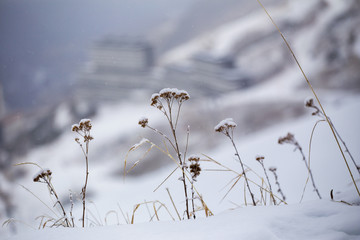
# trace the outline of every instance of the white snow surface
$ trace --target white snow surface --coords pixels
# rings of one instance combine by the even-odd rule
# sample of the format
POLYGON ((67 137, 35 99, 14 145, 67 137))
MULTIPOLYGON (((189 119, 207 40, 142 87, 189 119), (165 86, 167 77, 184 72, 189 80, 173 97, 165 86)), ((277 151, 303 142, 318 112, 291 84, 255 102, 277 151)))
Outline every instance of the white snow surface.
POLYGON ((226 211, 214 217, 204 219, 192 220, 188 220, 180 222, 156 222, 132 225, 128 225, 97 227, 85 229, 78 228, 74 229, 48 229, 41 231, 33 231, 21 234, 7 239, 12 240, 23 240, 32 239, 45 240, 50 239, 54 240, 61 239, 81 239, 92 240, 105 239, 109 240, 116 239, 145 239, 149 240, 168 239, 180 240, 185 239, 192 239, 196 240, 209 239, 225 239, 229 240, 245 239, 249 240, 264 239, 270 240, 285 239, 299 240, 308 239, 327 240, 350 239, 360 239, 360 229, 358 226, 360 219, 360 206, 349 206, 343 203, 333 202, 326 200, 320 201, 312 201, 301 204, 295 204, 288 206, 250 207, 226 211))

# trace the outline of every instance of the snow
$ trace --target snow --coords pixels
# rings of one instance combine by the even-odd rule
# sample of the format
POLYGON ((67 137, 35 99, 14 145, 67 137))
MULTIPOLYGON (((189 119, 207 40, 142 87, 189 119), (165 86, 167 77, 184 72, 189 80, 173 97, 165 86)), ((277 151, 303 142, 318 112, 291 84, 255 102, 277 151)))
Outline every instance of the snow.
POLYGON ((313 239, 321 240, 356 239, 360 239, 360 229, 358 226, 360 219, 360 206, 349 206, 343 203, 333 202, 326 200, 321 200, 287 206, 251 207, 233 210, 229 210, 216 216, 203 219, 174 222, 167 221, 130 225, 110 226, 96 227, 85 229, 78 228, 74 229, 48 229, 41 231, 30 231, 7 239, 11 240, 50 239, 54 240, 61 239, 81 239, 92 240, 105 239, 109 240, 116 239, 145 239, 149 240, 168 239, 192 239, 196 240, 205 239, 246 239, 250 240, 263 239, 290 239, 294 240, 313 239))
MULTIPOLYGON (((126 217, 122 218, 121 211, 131 217, 136 205, 145 201, 162 201, 176 217, 166 189, 170 191, 181 216, 184 209, 184 199, 182 187, 178 180, 181 172, 178 168, 173 175, 168 176, 178 166, 174 164, 161 167, 156 171, 123 180, 122 176, 113 173, 121 169, 126 154, 108 149, 126 138, 137 139, 128 146, 132 149, 152 143, 137 132, 139 115, 146 114, 156 126, 164 116, 147 104, 130 102, 117 105, 104 106, 93 120, 92 135, 96 138, 90 144, 88 198, 88 208, 95 216, 88 213, 87 229, 76 228, 72 229, 55 228, 38 231, 27 229, 24 224, 17 223, 18 234, 6 239, 87 239, 230 239, 360 239, 360 201, 327 123, 319 123, 313 138, 311 153, 308 145, 312 127, 318 118, 309 114, 295 121, 281 123, 243 138, 238 137, 240 129, 234 129, 234 139, 244 163, 254 171, 247 172, 248 178, 261 186, 262 180, 256 173, 263 176, 263 170, 255 158, 260 155, 265 157, 263 162, 267 170, 270 166, 276 167, 280 183, 288 205, 268 206, 244 206, 244 188, 242 179, 224 199, 237 173, 226 171, 210 171, 221 167, 202 160, 209 156, 230 169, 240 172, 240 166, 234 155, 234 150, 230 142, 221 135, 217 144, 206 152, 198 152, 195 156, 200 156, 200 165, 203 171, 194 185, 214 215, 206 219, 203 212, 197 212, 197 220, 190 220, 171 222, 171 217, 162 209, 159 213, 160 222, 149 222, 147 208, 143 205, 135 212, 135 225, 128 225, 126 217), (293 133, 305 152, 306 157, 311 157, 310 165, 323 200, 318 200, 310 185, 305 189, 303 201, 299 204, 308 174, 299 152, 293 152, 293 147, 277 145, 277 139, 288 132, 293 133), (336 202, 330 200, 330 190, 334 190, 336 202), (349 206, 341 200, 354 205, 349 206)), ((34 162, 53 171, 52 182, 62 200, 67 202, 70 188, 75 200, 74 213, 77 225, 81 211, 81 203, 77 201, 84 179, 84 161, 81 150, 73 140, 73 135, 69 130, 52 144, 34 149, 31 153, 19 160, 19 162, 34 162)), ((296 102, 301 105, 304 98, 309 95, 311 91, 297 88, 304 81, 295 65, 264 83, 241 92, 229 94, 220 100, 223 107, 245 103, 281 101, 296 102)), ((356 159, 360 159, 360 126, 358 122, 360 115, 360 96, 338 91, 334 92, 320 91, 319 94, 325 109, 356 159)), ((259 11, 246 16, 245 20, 232 22, 216 30, 212 35, 214 46, 212 50, 215 54, 223 54, 231 50, 231 46, 249 30, 255 27, 261 31, 275 31, 263 12, 259 11)), ((34 217, 50 213, 39 201, 18 185, 11 185, 14 193, 14 204, 19 205, 15 218, 36 228, 39 222, 34 217)), ((308 52, 322 24, 315 24, 311 32, 296 34, 302 38, 293 45, 307 73, 319 67, 321 63, 309 59, 308 52)), ((301 21, 303 14, 316 4, 310 1, 302 6, 298 2, 290 3, 288 8, 270 9, 274 17, 280 16, 289 8, 294 21, 301 21)), ((200 48, 205 38, 199 38, 168 54, 169 59, 189 56, 200 48)), ((28 187, 37 196, 52 206, 45 184, 35 184, 28 176, 17 183, 28 187)), ((339 12, 335 6, 345 8, 345 4, 332 0, 328 11, 322 14, 321 19, 325 22, 339 12)), ((236 126, 233 118, 222 120, 217 127, 227 125, 236 126)), ((167 88, 159 92, 169 91, 188 95, 188 92, 167 88)), ((359 177, 355 168, 349 163, 359 186, 359 177)), ((276 190, 274 177, 269 173, 270 182, 276 190)), ((142 165, 137 158, 131 165, 142 165)), ((260 195, 258 188, 254 194, 259 201, 260 195)), ((8 230, 0 230, 0 234, 9 235, 8 230)), ((161 95, 155 93, 151 98, 161 95)), ((195 144, 190 137, 190 144, 195 144)))

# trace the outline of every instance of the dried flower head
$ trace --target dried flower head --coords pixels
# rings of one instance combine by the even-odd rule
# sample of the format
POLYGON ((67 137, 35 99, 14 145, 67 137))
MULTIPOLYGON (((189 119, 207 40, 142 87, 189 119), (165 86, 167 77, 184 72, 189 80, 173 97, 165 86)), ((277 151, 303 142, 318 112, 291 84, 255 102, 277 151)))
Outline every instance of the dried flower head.
POLYGON ((295 139, 293 134, 289 133, 284 137, 280 137, 278 140, 278 144, 283 144, 287 143, 289 144, 293 144, 297 143, 295 139))
POLYGON ((234 131, 233 130, 237 125, 233 120, 232 118, 228 118, 219 122, 214 128, 215 131, 218 132, 222 133, 228 136, 230 132, 234 131))
POLYGON ((80 129, 78 124, 73 124, 71 128, 72 131, 75 132, 79 131, 80 129))
POLYGON ((79 126, 80 130, 85 131, 90 131, 92 127, 91 122, 91 120, 89 119, 83 119, 79 122, 79 126))
POLYGON ((148 118, 144 117, 143 117, 141 118, 140 118, 138 123, 141 127, 145 128, 147 126, 148 122, 148 118))
POLYGON ((308 98, 306 99, 305 100, 305 107, 313 107, 314 106, 314 102, 313 98, 308 98))
POLYGON ((196 179, 200 174, 201 170, 199 162, 200 159, 201 158, 196 155, 191 155, 188 159, 189 162, 191 162, 190 167, 190 172, 193 179, 193 180, 197 180, 196 179))
POLYGON ((151 106, 158 107, 156 108, 162 109, 163 107, 162 102, 161 104, 161 99, 163 99, 167 101, 177 100, 179 104, 180 103, 181 103, 189 99, 190 99, 190 95, 184 90, 179 90, 176 88, 165 88, 161 90, 160 89, 159 93, 154 93, 151 97, 151 106))
MULTIPOLYGON (((84 142, 88 142, 92 140, 93 140, 93 138, 90 134, 90 131, 92 128, 91 120, 89 119, 83 119, 78 123, 80 124, 76 124, 72 125, 71 129, 72 131, 77 133, 84 138, 84 142)), ((75 138, 75 140, 77 143, 81 143, 79 141, 79 138, 75 138)))
POLYGON ((157 107, 158 105, 159 107, 159 101, 160 95, 158 93, 154 93, 151 97, 151 106, 157 107))
POLYGON ((312 98, 307 98, 305 101, 305 107, 309 108, 313 108, 315 111, 311 114, 314 115, 320 115, 320 113, 321 113, 319 108, 314 104, 314 99, 312 98))
POLYGON ((33 181, 36 182, 41 182, 41 179, 44 179, 45 177, 49 177, 53 174, 52 173, 49 169, 45 169, 43 170, 42 170, 34 176, 33 181))
POLYGON ((277 168, 275 167, 269 167, 269 171, 274 172, 276 172, 277 168))
POLYGON ((263 161, 265 157, 263 156, 256 156, 256 161, 261 162, 259 163, 263 163, 263 161))

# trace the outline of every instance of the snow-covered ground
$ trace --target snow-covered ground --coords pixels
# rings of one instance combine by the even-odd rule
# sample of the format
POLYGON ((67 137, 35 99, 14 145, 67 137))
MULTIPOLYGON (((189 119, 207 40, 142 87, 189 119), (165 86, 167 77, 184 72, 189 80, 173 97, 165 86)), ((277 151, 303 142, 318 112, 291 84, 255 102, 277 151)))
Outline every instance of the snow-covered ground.
POLYGON ((302 204, 296 204, 288 206, 252 207, 223 212, 217 216, 205 219, 200 219, 195 221, 191 220, 180 222, 165 222, 115 226, 109 227, 96 227, 88 229, 47 229, 40 232, 34 231, 19 235, 10 239, 16 240, 29 239, 81 239, 92 240, 105 239, 109 240, 116 239, 146 239, 150 240, 165 239, 195 239, 199 240, 206 239, 241 239, 258 240, 267 239, 271 240, 282 239, 304 240, 302 239, 334 240, 345 239, 343 240, 360 239, 360 229, 358 225, 360 218, 360 208, 346 205, 341 203, 335 203, 325 200, 321 201, 313 201, 302 204))

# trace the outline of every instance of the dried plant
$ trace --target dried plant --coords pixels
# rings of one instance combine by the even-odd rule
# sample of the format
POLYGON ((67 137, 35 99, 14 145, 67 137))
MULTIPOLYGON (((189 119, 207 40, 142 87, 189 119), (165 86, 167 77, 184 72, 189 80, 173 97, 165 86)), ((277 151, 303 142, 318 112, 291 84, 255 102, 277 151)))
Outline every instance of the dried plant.
POLYGON ((63 205, 60 200, 51 181, 52 179, 51 174, 52 176, 52 172, 48 169, 42 169, 34 176, 33 181, 35 182, 42 183, 46 184, 51 195, 54 195, 56 199, 56 204, 55 202, 54 206, 59 205, 63 216, 60 220, 57 225, 63 225, 67 227, 74 227, 74 225, 73 221, 70 222, 67 215, 63 205))
POLYGON ((274 205, 276 205, 276 201, 274 196, 273 193, 271 184, 264 165, 264 161, 265 157, 263 156, 256 156, 256 161, 260 163, 264 171, 264 173, 266 177, 269 187, 270 191, 270 196, 272 200, 274 205))
POLYGON ((286 199, 286 198, 281 189, 280 184, 278 180, 278 177, 276 171, 277 169, 274 167, 270 167, 269 170, 271 172, 274 174, 275 182, 278 187, 278 191, 281 195, 284 202, 286 199))
MULTIPOLYGON (((311 144, 312 136, 315 128, 319 122, 323 122, 326 121, 326 118, 322 111, 315 105, 313 98, 309 98, 305 100, 305 107, 315 110, 311 113, 313 116, 317 116, 321 119, 317 121, 314 126, 311 137, 310 142, 310 146, 311 144)), ((355 162, 354 158, 348 148, 345 141, 344 141, 335 127, 333 123, 330 118, 329 116, 328 119, 328 120, 334 130, 337 137, 338 137, 342 144, 344 148, 346 153, 348 154, 352 161, 359 174, 360 174, 360 165, 359 165, 355 162)))
POLYGON ((252 199, 253 205, 256 206, 256 202, 254 196, 254 195, 251 190, 248 181, 248 177, 247 179, 246 173, 243 162, 242 161, 238 152, 237 148, 233 139, 233 131, 234 129, 237 125, 233 120, 232 118, 229 118, 222 120, 219 124, 215 126, 214 130, 217 132, 222 133, 230 139, 235 150, 236 154, 235 154, 237 157, 240 163, 245 181, 247 187, 252 199))
POLYGON ((201 169, 199 161, 200 161, 200 157, 196 155, 191 155, 188 159, 189 163, 190 161, 190 167, 189 165, 191 176, 191 187, 192 199, 191 197, 192 203, 192 210, 193 210, 192 214, 194 219, 196 219, 195 210, 194 198, 195 200, 194 182, 198 181, 197 180, 197 177, 200 175, 201 169))
MULTIPOLYGON (((163 113, 169 123, 170 129, 172 135, 172 139, 160 131, 150 126, 147 118, 145 117, 141 118, 138 123, 141 127, 150 129, 161 136, 170 144, 174 151, 175 151, 179 166, 182 172, 182 176, 178 179, 183 182, 186 210, 185 210, 188 220, 190 217, 189 205, 187 189, 186 176, 187 167, 186 162, 186 156, 187 144, 186 147, 184 156, 182 156, 179 146, 177 132, 176 132, 182 105, 185 101, 189 100, 190 98, 189 94, 183 90, 179 90, 175 88, 164 88, 158 93, 153 94, 151 98, 151 103, 150 105, 156 108, 163 113)), ((188 145, 189 130, 188 128, 187 141, 188 145)))
POLYGON ((298 142, 295 138, 293 134, 289 133, 284 137, 280 137, 278 141, 279 144, 289 144, 295 146, 295 147, 294 151, 299 150, 302 156, 302 158, 308 171, 309 175, 310 175, 314 190, 317 194, 320 200, 321 198, 321 196, 315 184, 315 183, 312 172, 309 166, 303 151, 302 148, 298 142))
POLYGON ((89 142, 94 139, 93 138, 90 134, 91 129, 92 127, 91 120, 89 119, 83 119, 78 123, 80 124, 74 124, 71 129, 83 138, 83 143, 84 141, 85 145, 84 147, 83 145, 79 138, 75 138, 75 140, 79 145, 84 155, 85 159, 86 166, 85 181, 84 185, 82 189, 81 194, 83 206, 82 223, 82 227, 86 226, 85 225, 85 221, 86 201, 86 192, 88 180, 89 170, 89 142))

